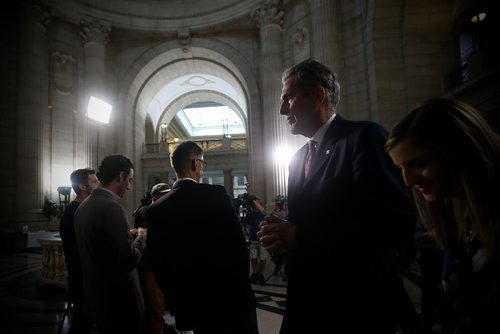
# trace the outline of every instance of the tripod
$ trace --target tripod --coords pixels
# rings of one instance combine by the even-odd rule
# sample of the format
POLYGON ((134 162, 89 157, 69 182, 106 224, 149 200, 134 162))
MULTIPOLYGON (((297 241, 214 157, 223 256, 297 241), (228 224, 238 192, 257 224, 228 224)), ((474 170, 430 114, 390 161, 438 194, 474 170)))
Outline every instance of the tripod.
POLYGON ((275 266, 273 273, 266 279, 266 283, 271 277, 276 276, 281 277, 281 278, 283 282, 287 281, 287 277, 286 277, 284 265, 285 265, 285 259, 284 255, 275 255, 273 254, 271 258, 271 259, 275 266))

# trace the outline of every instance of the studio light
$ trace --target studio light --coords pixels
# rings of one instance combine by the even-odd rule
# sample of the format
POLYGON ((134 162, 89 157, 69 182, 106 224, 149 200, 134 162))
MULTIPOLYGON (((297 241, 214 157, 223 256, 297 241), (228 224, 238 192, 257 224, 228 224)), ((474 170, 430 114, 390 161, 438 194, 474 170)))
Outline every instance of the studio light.
POLYGON ((95 97, 91 96, 88 103, 87 112, 87 117, 102 123, 108 124, 110 117, 112 109, 112 105, 107 103, 106 102, 95 97))

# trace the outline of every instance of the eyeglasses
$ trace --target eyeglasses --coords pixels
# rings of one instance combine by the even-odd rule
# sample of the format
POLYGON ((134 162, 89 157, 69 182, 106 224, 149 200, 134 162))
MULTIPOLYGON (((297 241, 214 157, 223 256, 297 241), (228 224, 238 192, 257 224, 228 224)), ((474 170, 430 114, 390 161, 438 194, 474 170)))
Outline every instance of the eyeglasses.
POLYGON ((205 160, 198 158, 196 158, 194 159, 201 162, 203 166, 206 166, 207 165, 207 161, 206 163, 205 160))

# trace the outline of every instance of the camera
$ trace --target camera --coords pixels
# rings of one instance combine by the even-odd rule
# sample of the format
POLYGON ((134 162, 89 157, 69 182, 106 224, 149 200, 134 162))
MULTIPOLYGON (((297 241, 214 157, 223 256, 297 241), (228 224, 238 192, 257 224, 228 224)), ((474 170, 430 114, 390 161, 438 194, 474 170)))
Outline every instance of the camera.
POLYGON ((254 206, 253 201, 257 199, 256 195, 251 195, 247 193, 245 193, 238 195, 234 200, 237 211, 238 212, 241 219, 245 218, 247 213, 254 210, 254 206))
POLYGON ((253 201, 257 199, 258 198, 254 195, 251 195, 247 193, 243 193, 243 194, 238 195, 237 200, 237 204, 238 202, 240 206, 241 204, 245 209, 249 210, 253 208, 253 201))

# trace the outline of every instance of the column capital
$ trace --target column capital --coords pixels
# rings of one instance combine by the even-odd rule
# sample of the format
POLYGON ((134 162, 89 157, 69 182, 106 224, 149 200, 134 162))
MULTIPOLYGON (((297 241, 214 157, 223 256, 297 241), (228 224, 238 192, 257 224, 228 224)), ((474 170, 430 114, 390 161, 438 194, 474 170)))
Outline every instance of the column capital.
POLYGON ((40 3, 29 3, 23 2, 22 5, 23 11, 25 15, 25 18, 28 18, 37 23, 42 27, 45 32, 47 26, 50 22, 51 10, 48 6, 40 3))
POLYGON ((84 48, 90 43, 97 43, 105 45, 109 42, 109 34, 111 30, 111 25, 107 22, 90 17, 87 17, 80 22, 81 31, 80 34, 84 48))
POLYGON ((283 18, 285 13, 283 8, 283 4, 282 0, 264 0, 259 8, 253 11, 251 14, 252 19, 256 22, 259 28, 263 28, 269 25, 277 25, 281 28, 283 24, 283 18))

